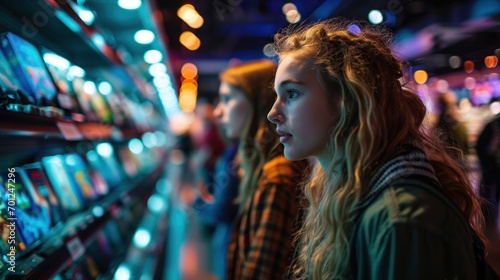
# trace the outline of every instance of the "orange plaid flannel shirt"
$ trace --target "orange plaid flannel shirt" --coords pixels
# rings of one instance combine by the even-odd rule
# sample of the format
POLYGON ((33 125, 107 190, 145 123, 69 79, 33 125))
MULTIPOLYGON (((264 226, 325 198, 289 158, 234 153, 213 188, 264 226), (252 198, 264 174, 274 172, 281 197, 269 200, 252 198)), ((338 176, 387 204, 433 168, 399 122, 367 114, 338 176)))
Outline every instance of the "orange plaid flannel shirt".
POLYGON ((227 280, 245 280, 250 279, 267 280, 277 280, 286 278, 288 268, 292 261, 294 250, 292 245, 293 235, 298 228, 299 209, 302 201, 301 190, 298 184, 303 178, 304 174, 309 170, 307 161, 290 162, 282 154, 275 157, 265 164, 256 189, 235 222, 228 251, 227 280))

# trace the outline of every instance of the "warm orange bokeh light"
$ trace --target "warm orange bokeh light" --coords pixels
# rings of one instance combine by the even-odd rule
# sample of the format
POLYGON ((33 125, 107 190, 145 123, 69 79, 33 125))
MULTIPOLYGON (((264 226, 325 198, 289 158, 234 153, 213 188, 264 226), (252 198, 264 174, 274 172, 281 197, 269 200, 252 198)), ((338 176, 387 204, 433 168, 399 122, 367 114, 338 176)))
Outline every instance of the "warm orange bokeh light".
POLYGON ((417 84, 422 84, 426 83, 427 79, 428 79, 428 75, 426 71, 422 70, 417 70, 414 74, 414 79, 417 84))
POLYGON ((498 64, 498 59, 497 57, 492 55, 493 56, 489 56, 485 57, 484 63, 487 68, 495 68, 498 64))
POLYGON ((471 73, 473 72, 475 67, 474 68, 474 63, 472 61, 468 60, 466 61, 465 61, 463 65, 464 65, 464 69, 466 73, 471 73))
POLYGON ((196 66, 192 63, 186 63, 182 66, 181 71, 181 75, 186 79, 194 79, 196 78, 198 74, 198 70, 196 66))

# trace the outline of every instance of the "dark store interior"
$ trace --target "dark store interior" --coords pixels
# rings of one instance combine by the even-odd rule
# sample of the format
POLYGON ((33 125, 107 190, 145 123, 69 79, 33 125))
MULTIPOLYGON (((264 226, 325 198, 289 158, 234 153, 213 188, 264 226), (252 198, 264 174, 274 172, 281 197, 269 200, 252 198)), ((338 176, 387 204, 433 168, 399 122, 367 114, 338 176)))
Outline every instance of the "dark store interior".
MULTIPOLYGON (((437 96, 450 92, 455 93, 457 110, 467 129, 468 150, 464 160, 465 169, 475 189, 480 192, 482 171, 476 151, 476 142, 486 124, 500 114, 500 0, 376 0, 372 1, 310 0, 134 0, 4 0, 0 5, 0 166, 1 191, 0 212, 2 235, 0 247, 0 279, 139 279, 189 280, 220 279, 214 270, 217 262, 210 239, 214 234, 199 220, 200 210, 194 206, 202 195, 193 179, 196 152, 184 147, 186 138, 190 137, 196 142, 204 137, 204 120, 213 121, 212 111, 219 94, 220 73, 229 66, 241 62, 265 58, 278 61, 272 46, 274 34, 290 25, 297 26, 327 19, 342 18, 386 25, 394 36, 394 52, 407 63, 405 78, 422 99, 429 112, 425 124, 431 126, 437 121, 437 96), (9 179, 15 179, 16 200, 9 198, 14 190, 9 179)), ((487 261, 500 276, 500 181, 489 195, 496 198, 495 213, 485 226, 487 261)))

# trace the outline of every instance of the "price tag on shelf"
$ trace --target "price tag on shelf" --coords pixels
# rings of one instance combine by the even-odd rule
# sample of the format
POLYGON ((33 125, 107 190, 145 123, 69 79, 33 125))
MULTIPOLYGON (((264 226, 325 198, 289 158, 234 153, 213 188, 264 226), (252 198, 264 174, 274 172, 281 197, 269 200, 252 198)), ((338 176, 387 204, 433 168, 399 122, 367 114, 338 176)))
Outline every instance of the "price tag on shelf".
POLYGON ((84 139, 82 134, 79 130, 74 123, 71 122, 57 121, 57 125, 62 134, 66 140, 80 140, 84 139))
POLYGON ((85 248, 83 244, 80 239, 76 236, 67 240, 66 245, 69 252, 73 260, 74 261, 78 260, 84 253, 85 252, 85 248))

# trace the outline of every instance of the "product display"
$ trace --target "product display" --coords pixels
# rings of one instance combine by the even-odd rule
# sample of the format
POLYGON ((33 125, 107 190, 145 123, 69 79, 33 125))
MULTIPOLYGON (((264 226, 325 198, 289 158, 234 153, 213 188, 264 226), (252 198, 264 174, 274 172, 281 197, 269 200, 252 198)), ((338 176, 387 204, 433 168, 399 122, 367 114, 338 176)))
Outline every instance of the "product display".
POLYGON ((67 154, 63 156, 64 166, 67 171, 69 177, 71 182, 74 187, 79 189, 79 193, 81 193, 86 205, 89 205, 92 201, 98 197, 97 191, 93 185, 87 168, 84 162, 81 157, 77 154, 67 154))
POLYGON ((4 105, 11 104, 21 103, 20 97, 18 95, 20 88, 19 83, 13 72, 11 67, 8 62, 0 48, 0 94, 6 96, 6 100, 4 105))
POLYGON ((64 157, 60 155, 53 156, 42 158, 42 165, 52 186, 53 186, 57 196, 62 203, 64 209, 69 212, 76 212, 81 210, 84 208, 85 202, 81 188, 74 183, 74 179, 71 179, 67 172, 64 162, 64 157))
POLYGON ((57 100, 60 107, 69 111, 77 113, 82 113, 76 97, 75 90, 74 92, 72 81, 75 77, 73 77, 69 70, 73 65, 65 58, 41 46, 40 51, 43 59, 57 90, 57 100))
MULTIPOLYGON (((49 217, 47 212, 37 204, 33 200, 25 185, 23 178, 17 170, 13 172, 4 172, 0 173, 1 194, 4 205, 7 205, 7 211, 8 219, 15 222, 16 227, 25 246, 29 247, 48 233, 50 229, 49 217)), ((19 166, 15 169, 19 170, 19 166)))
POLYGON ((34 104, 51 103, 56 93, 55 87, 46 69, 43 61, 36 47, 30 43, 16 35, 10 32, 0 34, 0 46, 5 55, 6 58, 14 72, 17 79, 20 83, 22 89, 30 95, 30 101, 34 104))
MULTIPOLYGON (((167 147, 161 141, 146 143, 142 141, 144 133, 165 136, 167 118, 156 89, 146 85, 145 77, 132 65, 125 52, 119 51, 108 41, 110 37, 103 37, 97 25, 86 23, 78 16, 82 3, 73 1, 36 1, 20 0, 0 3, 0 132, 2 139, 0 152, 0 279, 113 279, 133 242, 134 236, 148 207, 146 203, 155 190, 155 184, 165 171, 167 147)), ((159 258, 164 252, 152 252, 151 257, 159 258)))
POLYGON ((49 182, 43 171, 40 163, 34 163, 28 165, 22 166, 19 171, 32 198, 34 203, 43 209, 44 216, 43 220, 53 228, 56 227, 64 222, 67 216, 63 209, 59 200, 56 196, 52 186, 49 182))

